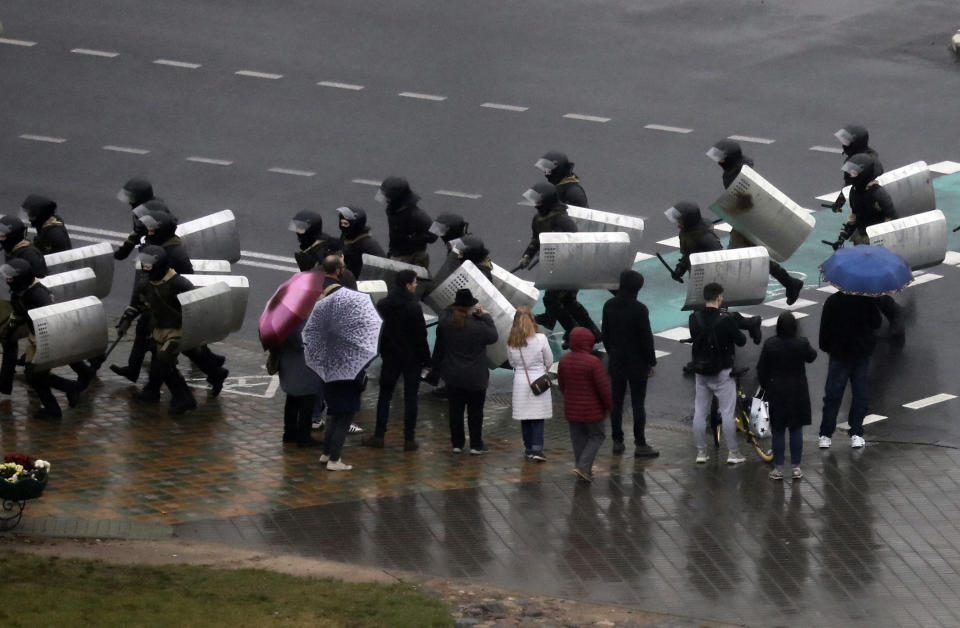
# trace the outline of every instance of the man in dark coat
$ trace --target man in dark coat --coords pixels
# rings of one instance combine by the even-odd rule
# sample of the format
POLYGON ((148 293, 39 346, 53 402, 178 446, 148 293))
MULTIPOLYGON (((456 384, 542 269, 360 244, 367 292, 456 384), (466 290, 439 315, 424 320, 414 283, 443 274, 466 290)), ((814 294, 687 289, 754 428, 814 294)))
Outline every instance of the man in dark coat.
POLYGON ((868 411, 869 397, 869 369, 870 357, 875 347, 875 331, 882 321, 876 298, 838 292, 829 296, 824 304, 820 323, 819 348, 830 356, 824 394, 821 424, 819 430, 818 446, 825 449, 831 446, 839 409, 848 379, 851 385, 852 395, 848 418, 850 428, 851 448, 864 448, 863 421, 868 411))
POLYGON ((322 231, 322 217, 320 212, 312 210, 304 210, 297 213, 290 222, 289 229, 297 234, 299 249, 294 256, 300 270, 305 271, 313 270, 319 267, 327 256, 342 249, 342 245, 339 239, 322 231))
POLYGON ((370 227, 366 225, 367 217, 364 209, 353 207, 341 207, 336 210, 338 215, 345 266, 355 277, 359 277, 363 266, 362 256, 366 254, 378 257, 387 257, 380 243, 370 235, 370 227))
POLYGON ((72 247, 67 230, 61 218, 56 215, 57 204, 52 200, 43 196, 31 194, 23 202, 21 207, 27 219, 36 231, 36 235, 33 244, 45 255, 72 249, 72 247))
MULTIPOLYGON (((743 155, 742 150, 738 142, 727 139, 719 140, 706 154, 716 161, 723 171, 722 178, 724 188, 728 188, 740 173, 743 165, 753 166, 753 160, 743 155)), ((803 287, 803 281, 790 275, 780 264, 771 259, 769 263, 769 274, 773 277, 784 287, 787 305, 791 305, 796 302, 803 287)), ((728 249, 746 248, 756 246, 750 239, 734 228, 730 234, 728 249)))
POLYGON ((376 306, 383 321, 379 350, 382 360, 375 433, 361 441, 362 445, 382 448, 389 418, 391 399, 400 376, 404 381, 404 451, 416 450, 415 432, 418 410, 418 394, 421 370, 430 365, 430 353, 427 341, 426 327, 420 302, 415 293, 417 285, 417 274, 411 270, 402 270, 395 275, 395 284, 389 292, 376 306))
POLYGON ((619 289, 616 295, 604 304, 601 328, 602 339, 609 358, 608 366, 613 402, 611 420, 614 454, 621 454, 625 450, 622 423, 622 412, 626 389, 629 384, 633 410, 635 457, 656 457, 660 453, 647 443, 645 437, 645 399, 648 376, 653 374, 656 363, 653 337, 649 319, 649 309, 637 299, 645 278, 634 270, 624 270, 620 275, 619 289))
POLYGON ((423 267, 429 269, 429 256, 426 250, 427 245, 437 240, 437 236, 430 231, 433 221, 417 204, 420 199, 411 189, 406 179, 390 175, 382 182, 375 198, 385 205, 388 220, 389 238, 387 255, 391 259, 423 267))
MULTIPOLYGON (((517 265, 520 269, 527 268, 540 248, 539 234, 543 233, 562 232, 576 233, 577 229, 576 225, 566 212, 566 204, 560 201, 556 187, 549 182, 541 182, 536 184, 523 195, 525 199, 534 204, 536 211, 531 223, 532 237, 517 265)), ((551 330, 558 321, 564 330, 564 343, 568 340, 570 331, 577 326, 585 327, 593 332, 597 342, 600 342, 600 332, 584 307, 577 299, 578 290, 546 290, 543 297, 545 313, 535 316, 537 323, 551 330)))
POLYGON ((565 153, 558 151, 547 151, 534 165, 544 173, 546 180, 556 187, 558 197, 562 203, 585 208, 589 207, 587 197, 578 177, 573 171, 574 163, 570 161, 565 153))

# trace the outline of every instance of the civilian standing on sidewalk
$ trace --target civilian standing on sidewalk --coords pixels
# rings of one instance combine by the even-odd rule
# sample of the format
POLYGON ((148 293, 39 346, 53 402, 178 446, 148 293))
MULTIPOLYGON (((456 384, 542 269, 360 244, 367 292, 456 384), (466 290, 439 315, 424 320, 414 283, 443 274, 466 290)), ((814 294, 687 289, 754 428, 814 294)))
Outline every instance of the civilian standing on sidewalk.
POLYGON ((582 480, 589 482, 593 479, 592 470, 594 459, 605 438, 603 423, 605 417, 612 407, 611 389, 601 361, 591 353, 595 340, 594 334, 584 327, 576 327, 571 332, 569 339, 571 351, 561 358, 558 369, 558 382, 565 399, 565 412, 569 427, 575 459, 574 473, 582 480))
POLYGON ((498 333, 490 314, 483 309, 468 288, 457 290, 454 303, 442 312, 439 320, 434 358, 436 367, 447 385, 452 449, 454 453, 461 453, 465 445, 465 438, 463 424, 464 412, 466 408, 470 442, 470 455, 480 455, 486 452, 482 438, 483 409, 489 376, 485 347, 498 341, 498 333))
POLYGON ((805 364, 816 360, 817 352, 811 347, 807 338, 797 335, 797 320, 791 312, 784 312, 777 317, 776 336, 765 340, 757 366, 758 381, 764 392, 764 398, 769 405, 772 436, 774 469, 768 474, 771 479, 780 480, 784 478, 783 468, 785 457, 785 431, 790 430, 790 452, 793 480, 802 478, 801 463, 803 426, 811 424, 811 406, 805 364))
POLYGON ((285 394, 283 443, 296 442, 299 447, 318 447, 323 445, 323 441, 318 441, 311 436, 312 422, 312 413, 318 391, 322 385, 320 378, 305 362, 302 333, 306 320, 289 335, 280 346, 279 383, 285 394))
POLYGON ((644 278, 640 273, 627 269, 620 274, 619 291, 603 305, 601 336, 609 358, 608 366, 612 392, 611 424, 614 454, 621 454, 625 451, 622 423, 622 414, 626 388, 629 383, 633 412, 634 457, 657 457, 659 452, 647 444, 645 436, 645 401, 648 376, 653 375, 656 364, 656 358, 648 308, 638 300, 638 293, 643 288, 644 278))
POLYGON ((547 460, 543 454, 545 419, 552 418, 552 397, 549 391, 536 396, 531 389, 530 383, 547 373, 553 362, 553 355, 546 337, 543 333, 538 333, 538 327, 531 310, 530 306, 519 306, 516 311, 507 344, 509 362, 514 371, 512 394, 512 418, 520 421, 526 459, 541 462, 547 460))
POLYGON ((324 453, 320 456, 319 461, 326 464, 327 470, 336 471, 347 471, 352 469, 352 465, 346 464, 342 461, 342 451, 349 426, 356 412, 360 409, 361 401, 361 396, 364 386, 359 383, 363 376, 352 380, 330 381, 325 383, 325 392, 328 411, 328 417, 323 445, 324 453))

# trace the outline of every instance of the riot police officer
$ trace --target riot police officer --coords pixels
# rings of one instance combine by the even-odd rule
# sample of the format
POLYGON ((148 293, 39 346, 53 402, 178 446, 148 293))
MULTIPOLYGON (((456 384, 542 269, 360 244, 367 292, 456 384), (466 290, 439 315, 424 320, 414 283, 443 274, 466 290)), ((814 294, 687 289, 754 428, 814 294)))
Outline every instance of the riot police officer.
POLYGON ((387 257, 380 243, 370 234, 370 227, 366 225, 367 217, 365 212, 362 208, 344 206, 337 208, 345 266, 355 277, 359 277, 363 266, 362 256, 366 254, 378 257, 387 257))
POLYGON ((412 191, 407 180, 401 177, 391 176, 383 180, 375 197, 378 202, 384 203, 388 222, 389 235, 387 256, 391 259, 429 269, 429 256, 426 249, 428 244, 436 241, 438 236, 429 231, 433 221, 418 205, 420 197, 412 191))
MULTIPOLYGON (((869 155, 875 159, 875 176, 880 176, 883 172, 883 168, 880 162, 878 153, 869 144, 869 132, 865 127, 855 124, 847 124, 833 134, 841 142, 843 162, 845 163, 852 157, 861 153, 869 155)), ((831 204, 822 205, 831 208, 834 213, 840 213, 846 201, 842 190, 835 201, 831 204)), ((851 185, 854 179, 848 173, 843 172, 844 185, 851 185)))
POLYGON ((289 229, 296 233, 299 245, 299 249, 294 256, 300 270, 305 271, 318 269, 327 256, 340 250, 342 246, 339 239, 322 231, 322 217, 320 212, 312 210, 304 210, 297 213, 290 222, 289 229))
POLYGON ((565 153, 558 151, 547 151, 535 164, 544 174, 548 182, 556 187, 558 197, 564 204, 587 208, 588 204, 587 197, 578 177, 573 171, 574 163, 570 161, 565 153))
POLYGON ((15 216, 5 215, 0 218, 0 243, 5 253, 5 261, 8 262, 14 259, 23 259, 31 265, 35 277, 42 278, 47 275, 47 268, 43 253, 26 238, 26 227, 21 219, 15 216))
MULTIPOLYGON (((147 210, 140 210, 139 215, 137 209, 150 201, 159 200, 155 198, 153 188, 150 182, 145 179, 135 177, 128 180, 117 195, 118 199, 127 203, 130 207, 132 214, 132 231, 114 254, 116 260, 125 260, 135 248, 141 244, 143 238, 146 234, 146 230, 139 218, 147 210)), ((166 210, 166 205, 161 204, 152 206, 156 209, 162 207, 166 210)))
POLYGON ((57 204, 49 198, 39 195, 31 194, 22 202, 21 209, 23 213, 21 220, 27 220, 36 231, 33 245, 44 255, 70 250, 72 246, 67 230, 61 218, 56 214, 57 204))

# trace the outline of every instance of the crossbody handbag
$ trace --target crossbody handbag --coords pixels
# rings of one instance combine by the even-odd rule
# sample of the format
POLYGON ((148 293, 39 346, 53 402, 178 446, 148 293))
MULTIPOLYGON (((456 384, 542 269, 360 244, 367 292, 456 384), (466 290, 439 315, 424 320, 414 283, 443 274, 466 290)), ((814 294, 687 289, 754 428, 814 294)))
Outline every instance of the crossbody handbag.
POLYGON ((531 382, 522 352, 522 349, 518 348, 526 377, 529 386, 534 395, 541 395, 550 389, 551 385, 551 381, 548 375, 544 374, 531 382))

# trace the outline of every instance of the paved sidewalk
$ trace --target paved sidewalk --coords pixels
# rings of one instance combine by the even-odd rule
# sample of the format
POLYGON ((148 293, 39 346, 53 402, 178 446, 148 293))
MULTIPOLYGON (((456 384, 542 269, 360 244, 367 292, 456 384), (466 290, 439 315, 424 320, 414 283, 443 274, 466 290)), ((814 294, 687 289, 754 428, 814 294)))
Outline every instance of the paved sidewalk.
MULTIPOLYGON (((384 451, 360 448, 356 436, 349 437, 343 459, 357 466, 350 473, 327 473, 317 460, 318 452, 280 444, 283 393, 271 397, 272 379, 262 371, 263 356, 256 347, 231 342, 219 346, 235 375, 220 399, 207 401, 198 389, 199 410, 182 418, 167 418, 165 408, 131 401, 131 385, 105 369, 79 407, 57 423, 25 418, 36 406, 19 379, 12 398, 0 401, 0 452, 25 452, 52 461, 51 483, 42 499, 29 503, 19 533, 134 538, 169 536, 269 549, 363 565, 486 582, 505 588, 629 606, 657 612, 759 626, 786 625, 960 626, 960 451, 947 447, 873 442, 862 452, 851 451, 843 437, 826 453, 814 447, 815 428, 807 431, 803 481, 776 483, 765 477, 769 467, 750 453, 746 464, 729 468, 722 450, 706 466, 693 464, 688 417, 658 412, 652 400, 648 437, 663 453, 649 462, 611 455, 608 441, 603 447, 592 486, 575 482, 564 420, 547 423, 547 464, 534 464, 523 459, 518 425, 509 418, 509 375, 496 373, 488 400, 484 434, 491 451, 483 457, 450 454, 445 404, 428 393, 421 394, 420 452, 402 453, 398 401, 384 451)), ((376 389, 374 381, 357 422, 371 429, 376 389)))

